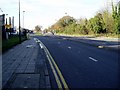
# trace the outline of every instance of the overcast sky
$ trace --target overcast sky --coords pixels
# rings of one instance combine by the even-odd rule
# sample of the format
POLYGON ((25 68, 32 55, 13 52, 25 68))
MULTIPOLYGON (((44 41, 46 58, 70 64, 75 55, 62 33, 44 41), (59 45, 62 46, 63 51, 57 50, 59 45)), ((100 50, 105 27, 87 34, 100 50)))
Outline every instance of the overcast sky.
MULTIPOLYGON (((42 28, 46 28, 53 24, 63 16, 67 13, 67 15, 73 16, 74 18, 78 19, 82 17, 86 18, 90 19, 89 18, 93 17, 96 13, 98 11, 108 5, 111 0, 21 0, 19 1, 21 1, 21 26, 23 26, 22 21, 23 23, 23 11, 25 11, 25 24, 25 28, 34 29, 34 28, 36 25, 40 25, 44 27, 42 28)), ((5 0, 0 0, 0 7, 4 12, 5 13, 9 15, 7 16, 14 16, 15 18, 15 26, 19 27, 18 26, 18 8, 18 2, 19 0, 5 0)), ((115 2, 120 0, 113 0, 115 2)), ((1 14, 2 14, 1 10, 0 13, 1 14)))

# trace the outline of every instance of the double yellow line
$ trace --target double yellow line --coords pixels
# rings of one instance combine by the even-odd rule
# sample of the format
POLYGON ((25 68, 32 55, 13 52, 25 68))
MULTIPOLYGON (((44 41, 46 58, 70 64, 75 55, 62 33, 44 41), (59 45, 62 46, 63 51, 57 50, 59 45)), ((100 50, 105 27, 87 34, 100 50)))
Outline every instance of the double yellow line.
POLYGON ((62 88, 69 90, 69 88, 60 70, 52 57, 50 53, 46 47, 41 41, 36 38, 34 39, 42 45, 45 52, 48 60, 53 73, 57 84, 59 89, 64 89, 62 88), (63 85, 63 86, 62 87, 62 85, 63 85))

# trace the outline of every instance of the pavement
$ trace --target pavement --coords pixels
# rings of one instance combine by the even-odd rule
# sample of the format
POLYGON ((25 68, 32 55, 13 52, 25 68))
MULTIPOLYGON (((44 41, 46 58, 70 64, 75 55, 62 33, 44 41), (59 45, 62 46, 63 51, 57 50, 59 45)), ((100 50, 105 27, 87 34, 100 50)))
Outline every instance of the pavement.
POLYGON ((41 49, 39 45, 34 39, 35 38, 30 38, 32 39, 27 40, 16 46, 11 49, 2 55, 2 88, 4 89, 8 88, 6 89, 23 89, 25 88, 35 90, 39 90, 41 88, 51 88, 49 76, 48 72, 45 58, 43 50, 41 49))

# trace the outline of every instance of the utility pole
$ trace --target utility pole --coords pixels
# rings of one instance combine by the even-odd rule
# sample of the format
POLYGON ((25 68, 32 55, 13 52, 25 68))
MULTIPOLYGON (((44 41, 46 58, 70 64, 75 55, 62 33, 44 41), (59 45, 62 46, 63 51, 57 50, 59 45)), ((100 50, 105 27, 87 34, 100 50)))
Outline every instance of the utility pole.
POLYGON ((21 31, 20 20, 20 0, 19 1, 19 43, 21 43, 21 31))

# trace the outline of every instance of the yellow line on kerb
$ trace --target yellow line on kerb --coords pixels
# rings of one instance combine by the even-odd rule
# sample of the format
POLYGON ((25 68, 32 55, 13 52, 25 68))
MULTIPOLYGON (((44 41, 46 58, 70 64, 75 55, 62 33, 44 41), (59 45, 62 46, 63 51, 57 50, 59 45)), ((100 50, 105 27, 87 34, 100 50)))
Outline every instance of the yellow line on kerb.
MULTIPOLYGON (((52 69, 53 73, 55 77, 56 83, 57 81, 58 88, 62 89, 62 86, 59 79, 55 70, 50 59, 48 55, 47 56, 48 60, 52 69)), ((46 52, 45 50, 46 54, 48 53, 46 52)))
POLYGON ((47 48, 46 49, 55 67, 59 75, 64 86, 64 88, 68 89, 68 86, 64 78, 63 77, 63 76, 57 65, 52 57, 49 52, 47 48))
POLYGON ((65 89, 68 90, 69 90, 68 86, 60 70, 52 57, 50 53, 44 44, 39 40, 38 39, 36 40, 41 42, 40 43, 44 46, 44 49, 46 54, 51 67, 56 80, 57 84, 58 84, 58 88, 61 88, 62 90, 62 86, 60 81, 56 73, 57 70, 59 76, 62 82, 65 89), (54 67, 55 65, 56 70, 56 71, 55 71, 54 67), (51 62, 51 60, 52 60, 52 61, 51 62), (53 63, 53 64, 52 65, 52 63, 53 63), (54 66, 53 65, 54 63, 54 66))

